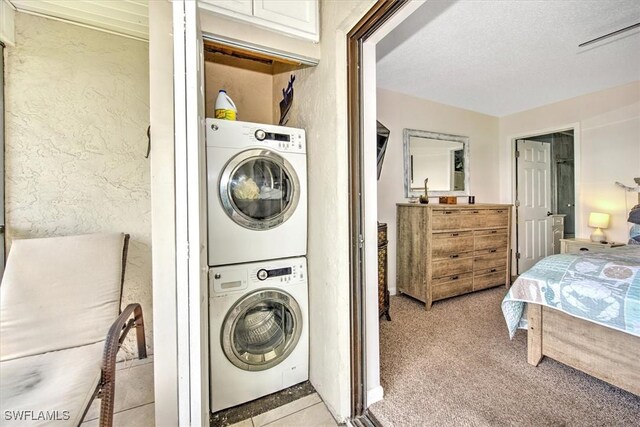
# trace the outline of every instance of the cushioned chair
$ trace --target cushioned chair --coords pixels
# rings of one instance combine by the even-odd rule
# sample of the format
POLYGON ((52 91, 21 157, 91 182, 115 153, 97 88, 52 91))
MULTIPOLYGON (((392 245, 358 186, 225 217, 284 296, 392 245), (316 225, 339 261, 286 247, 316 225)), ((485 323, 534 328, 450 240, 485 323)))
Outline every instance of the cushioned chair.
POLYGON ((111 426, 113 421, 116 354, 128 331, 135 327, 139 358, 146 358, 146 351, 142 310, 139 304, 130 304, 121 312, 120 308, 128 241, 128 235, 115 233, 23 240, 13 240, 0 290, 0 425, 79 425, 95 396, 101 398, 100 426, 111 426))

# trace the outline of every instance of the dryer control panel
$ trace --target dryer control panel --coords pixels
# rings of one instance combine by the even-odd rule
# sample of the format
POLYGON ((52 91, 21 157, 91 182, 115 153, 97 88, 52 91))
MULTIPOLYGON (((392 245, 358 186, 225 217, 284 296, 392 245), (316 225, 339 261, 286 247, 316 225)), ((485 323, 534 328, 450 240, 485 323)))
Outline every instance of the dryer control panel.
POLYGON ((206 143, 208 147, 247 148, 250 147, 263 147, 282 152, 304 154, 306 153, 306 142, 305 131, 302 129, 275 125, 206 118, 207 134, 206 143))
POLYGON ((256 128, 253 134, 253 138, 260 145, 264 144, 273 149, 279 151, 294 152, 305 153, 305 143, 304 132, 298 129, 290 128, 283 128, 286 130, 280 130, 265 128, 256 128))

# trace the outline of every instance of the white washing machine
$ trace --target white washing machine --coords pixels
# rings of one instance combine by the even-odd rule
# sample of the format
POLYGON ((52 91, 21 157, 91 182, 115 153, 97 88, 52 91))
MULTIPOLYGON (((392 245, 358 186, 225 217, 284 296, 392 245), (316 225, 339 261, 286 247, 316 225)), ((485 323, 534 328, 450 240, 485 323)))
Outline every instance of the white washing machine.
POLYGON ((279 126, 215 119, 206 119, 206 135, 209 265, 216 266, 306 255, 307 241, 307 172, 305 134, 304 130, 279 126))
POLYGON ((210 357, 210 385, 211 411, 214 412, 250 401, 304 381, 308 379, 309 344, 308 339, 308 291, 306 258, 301 257, 246 264, 217 267, 209 269, 210 357))

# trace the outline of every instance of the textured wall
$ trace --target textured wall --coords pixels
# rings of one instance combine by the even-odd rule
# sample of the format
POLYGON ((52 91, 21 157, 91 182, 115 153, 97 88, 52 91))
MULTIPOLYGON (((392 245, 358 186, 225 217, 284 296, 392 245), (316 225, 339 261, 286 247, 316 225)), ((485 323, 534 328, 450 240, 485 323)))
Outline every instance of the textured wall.
POLYGON ((152 345, 150 205, 149 161, 144 158, 147 146, 146 130, 149 118, 148 44, 141 42, 44 18, 18 13, 16 17, 16 46, 7 49, 6 74, 6 200, 7 247, 12 239, 109 231, 122 231, 131 235, 123 303, 137 301, 142 303, 146 319, 148 345, 152 345))

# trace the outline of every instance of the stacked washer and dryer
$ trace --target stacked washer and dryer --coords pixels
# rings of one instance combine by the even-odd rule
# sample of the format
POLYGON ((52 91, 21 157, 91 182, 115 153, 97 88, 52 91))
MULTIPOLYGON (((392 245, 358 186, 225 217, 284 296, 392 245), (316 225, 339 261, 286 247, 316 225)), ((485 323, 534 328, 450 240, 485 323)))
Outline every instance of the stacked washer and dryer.
POLYGON ((308 294, 306 257, 307 237, 307 204, 306 143, 304 130, 270 125, 213 119, 206 119, 206 144, 208 215, 209 306, 211 411, 216 412, 286 388, 308 379, 308 294))

